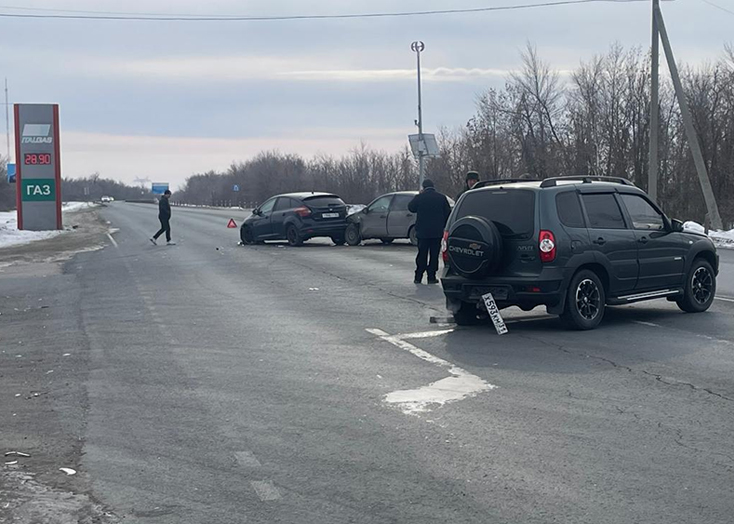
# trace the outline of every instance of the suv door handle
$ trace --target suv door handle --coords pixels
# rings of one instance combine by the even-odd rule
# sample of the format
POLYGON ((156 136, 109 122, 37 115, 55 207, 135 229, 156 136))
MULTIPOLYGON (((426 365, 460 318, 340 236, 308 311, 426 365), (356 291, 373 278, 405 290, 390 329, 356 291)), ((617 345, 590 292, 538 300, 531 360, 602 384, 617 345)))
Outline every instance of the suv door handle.
POLYGON ((603 237, 600 237, 593 241, 594 244, 603 245, 607 242, 606 241, 603 237))
POLYGON ((638 243, 639 242, 643 244, 646 244, 648 242, 648 238, 646 237, 642 237, 638 239, 638 243))
POLYGON ((410 217, 414 216, 413 213, 409 213, 405 215, 407 216, 405 217, 410 217))

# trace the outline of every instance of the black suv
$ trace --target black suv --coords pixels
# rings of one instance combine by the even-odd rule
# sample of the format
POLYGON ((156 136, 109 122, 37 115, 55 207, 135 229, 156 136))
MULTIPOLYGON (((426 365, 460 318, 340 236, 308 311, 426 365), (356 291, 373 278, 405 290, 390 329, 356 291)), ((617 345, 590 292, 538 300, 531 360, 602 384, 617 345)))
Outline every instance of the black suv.
POLYGON ((579 329, 594 329, 602 320, 606 305, 618 305, 659 298, 675 301, 684 312, 701 312, 707 310, 714 300, 719 262, 715 247, 707 236, 683 230, 682 222, 668 219, 645 193, 624 179, 607 177, 558 177, 541 181, 509 180, 485 182, 464 194, 456 205, 447 225, 443 248, 445 267, 442 283, 448 307, 454 314, 457 324, 468 325, 478 321, 484 307, 482 296, 491 292, 499 308, 517 306, 526 311, 544 304, 550 314, 560 315, 570 326, 579 329))
POLYGON ((275 195, 253 210, 252 215, 245 220, 240 229, 240 236, 243 244, 259 243, 265 240, 287 240, 291 246, 298 246, 308 239, 316 237, 330 237, 335 244, 344 245, 345 237, 347 210, 346 204, 337 196, 332 194, 310 192, 275 195))

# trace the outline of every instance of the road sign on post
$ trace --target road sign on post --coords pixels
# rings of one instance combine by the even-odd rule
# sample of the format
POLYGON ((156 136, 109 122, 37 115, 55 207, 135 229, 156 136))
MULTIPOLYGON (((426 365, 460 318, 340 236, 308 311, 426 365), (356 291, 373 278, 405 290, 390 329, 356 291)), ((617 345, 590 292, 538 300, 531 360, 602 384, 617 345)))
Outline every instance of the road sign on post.
POLYGON ((163 194, 169 189, 169 184, 167 183, 152 183, 152 187, 151 192, 154 194, 162 195, 163 194))
POLYGON ((239 192, 240 190, 240 186, 236 184, 234 185, 233 186, 233 191, 235 192, 239 192))
POLYGON ((60 145, 59 129, 58 104, 16 104, 14 108, 16 147, 16 168, 18 229, 39 231, 44 230, 62 229, 61 198, 60 145))
POLYGON ((16 164, 10 163, 6 165, 6 167, 7 179, 8 183, 16 183, 16 164))

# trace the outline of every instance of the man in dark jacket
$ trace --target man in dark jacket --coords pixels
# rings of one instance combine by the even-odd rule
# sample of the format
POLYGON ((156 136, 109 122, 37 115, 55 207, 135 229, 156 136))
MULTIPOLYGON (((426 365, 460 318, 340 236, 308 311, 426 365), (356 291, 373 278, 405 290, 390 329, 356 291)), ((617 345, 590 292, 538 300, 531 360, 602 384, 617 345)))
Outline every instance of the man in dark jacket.
POLYGON ((167 245, 176 245, 171 240, 171 234, 170 223, 171 211, 169 199, 171 195, 171 190, 166 190, 159 201, 159 214, 158 216, 161 226, 160 230, 149 240, 155 245, 157 245, 156 239, 165 232, 166 236, 167 245))
POLYGON ((458 193, 456 200, 458 200, 463 194, 471 189, 479 182, 480 178, 478 173, 474 171, 471 171, 467 173, 465 181, 465 185, 461 192, 458 193))
POLYGON ((408 207, 410 212, 417 214, 415 228, 418 241, 418 254, 416 260, 415 284, 421 284, 424 272, 428 272, 428 284, 434 284, 438 283, 436 276, 438 268, 438 261, 444 229, 451 210, 447 197, 436 191, 432 180, 426 179, 423 183, 423 190, 413 198, 408 207))

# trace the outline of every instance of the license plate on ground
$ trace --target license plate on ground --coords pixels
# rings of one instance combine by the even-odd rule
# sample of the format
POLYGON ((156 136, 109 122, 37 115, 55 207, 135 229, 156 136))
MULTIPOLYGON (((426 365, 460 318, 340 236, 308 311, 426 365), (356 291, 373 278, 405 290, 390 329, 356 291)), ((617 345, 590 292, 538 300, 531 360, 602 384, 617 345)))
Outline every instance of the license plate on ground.
POLYGON ((322 218, 337 218, 339 217, 339 213, 323 213, 322 216, 322 218))

